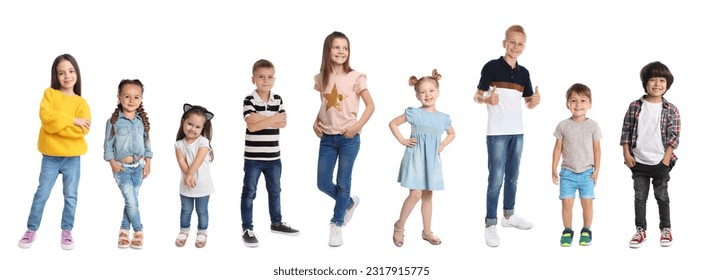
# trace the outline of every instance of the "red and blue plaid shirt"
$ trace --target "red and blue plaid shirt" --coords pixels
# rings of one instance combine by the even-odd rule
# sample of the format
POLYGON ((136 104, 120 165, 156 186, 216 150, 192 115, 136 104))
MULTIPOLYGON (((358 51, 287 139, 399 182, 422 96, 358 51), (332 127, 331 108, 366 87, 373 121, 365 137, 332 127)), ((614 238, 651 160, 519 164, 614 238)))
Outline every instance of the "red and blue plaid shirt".
MULTIPOLYGON (((665 149, 671 145, 674 149, 678 148, 681 123, 679 111, 675 105, 662 98, 662 104, 663 108, 661 112, 660 128, 661 134, 661 139, 665 149)), ((642 97, 634 101, 630 104, 627 112, 624 118, 621 135, 620 145, 630 144, 630 153, 632 153, 631 149, 635 148, 637 142, 638 132, 638 122, 643 103, 645 99, 646 95, 643 95, 642 97)), ((678 159, 676 155, 672 154, 671 163, 675 162, 678 159)))

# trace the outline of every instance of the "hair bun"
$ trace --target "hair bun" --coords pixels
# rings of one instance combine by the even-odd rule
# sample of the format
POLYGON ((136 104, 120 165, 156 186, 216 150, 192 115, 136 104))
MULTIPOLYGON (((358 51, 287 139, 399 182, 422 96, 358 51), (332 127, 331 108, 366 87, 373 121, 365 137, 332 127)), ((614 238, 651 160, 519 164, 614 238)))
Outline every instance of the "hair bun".
POLYGON ((409 79, 409 84, 412 88, 413 87, 417 84, 418 80, 419 79, 415 76, 411 76, 409 79))

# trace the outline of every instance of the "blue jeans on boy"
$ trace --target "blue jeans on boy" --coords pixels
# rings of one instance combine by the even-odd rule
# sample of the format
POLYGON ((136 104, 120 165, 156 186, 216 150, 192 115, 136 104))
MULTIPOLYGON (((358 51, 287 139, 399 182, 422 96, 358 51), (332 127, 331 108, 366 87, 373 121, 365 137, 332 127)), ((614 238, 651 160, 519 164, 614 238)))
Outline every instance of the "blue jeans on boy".
POLYGON ((141 165, 134 167, 123 167, 125 171, 119 171, 113 174, 119 188, 123 196, 125 203, 123 213, 123 217, 120 229, 129 230, 131 225, 134 231, 142 231, 143 227, 140 218, 138 198, 139 189, 142 183, 143 167, 141 165))
POLYGON ((249 160, 245 159, 244 164, 244 174, 241 204, 242 230, 246 229, 253 230, 253 202, 256 196, 258 182, 261 174, 264 174, 268 196, 269 212, 271 223, 280 223, 282 219, 280 201, 280 195, 281 191, 280 182, 282 167, 281 160, 263 161, 265 160, 249 160))
POLYGON ((504 216, 513 216, 514 210, 521 155, 523 146, 523 134, 516 135, 507 135, 487 136, 488 164, 489 172, 486 203, 487 209, 485 220, 486 225, 497 225, 497 205, 502 185, 504 189, 503 204, 504 216))
POLYGON ((191 219, 194 206, 196 211, 198 219, 198 230, 207 230, 208 226, 209 219, 208 206, 210 196, 196 197, 188 197, 180 195, 181 206, 180 225, 181 229, 189 229, 191 224, 191 219))
POLYGON ((343 135, 331 135, 323 134, 321 138, 319 150, 317 180, 318 189, 329 196, 335 199, 334 213, 331 222, 338 226, 342 226, 344 222, 344 216, 349 205, 353 203, 350 194, 352 169, 360 148, 360 135, 358 134, 351 138, 347 138, 343 135), (338 159, 339 164, 337 171, 337 184, 333 183, 333 172, 338 159))
POLYGON ((80 156, 68 157, 60 157, 43 155, 39 180, 39 185, 34 196, 27 224, 27 228, 34 231, 38 230, 41 222, 44 209, 53 187, 59 174, 62 174, 63 184, 64 206, 62 214, 61 227, 62 230, 72 230, 74 222, 80 176, 80 156))
POLYGON ((649 192, 650 180, 653 188, 655 198, 657 202, 658 206, 660 220, 659 229, 667 228, 671 228, 670 217, 670 212, 668 190, 668 182, 670 179, 669 171, 673 168, 673 165, 667 166, 660 162, 658 165, 648 165, 637 163, 631 168, 634 188, 635 193, 634 197, 635 213, 635 225, 645 230, 647 229, 646 212, 646 204, 649 192))

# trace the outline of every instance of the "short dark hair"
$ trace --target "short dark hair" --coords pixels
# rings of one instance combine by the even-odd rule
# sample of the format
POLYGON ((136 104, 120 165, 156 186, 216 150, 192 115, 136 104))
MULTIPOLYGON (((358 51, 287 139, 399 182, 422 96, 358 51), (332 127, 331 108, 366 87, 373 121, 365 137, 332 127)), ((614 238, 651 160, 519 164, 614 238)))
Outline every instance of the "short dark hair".
POLYGON ((647 91, 647 84, 649 80, 654 77, 662 77, 666 79, 667 83, 666 87, 667 91, 669 90, 674 81, 673 75, 666 65, 658 61, 656 61, 648 64, 643 67, 640 72, 640 76, 645 94, 647 91))
POLYGON ((257 61, 256 61, 253 66, 252 69, 252 73, 253 75, 255 71, 260 68, 270 68, 275 69, 273 63, 265 59, 261 59, 257 61))
POLYGON ((592 102, 592 96, 591 91, 589 87, 583 84, 579 83, 574 83, 566 92, 566 104, 568 109, 569 100, 571 96, 575 94, 577 95, 581 95, 586 96, 589 100, 589 102, 592 102))

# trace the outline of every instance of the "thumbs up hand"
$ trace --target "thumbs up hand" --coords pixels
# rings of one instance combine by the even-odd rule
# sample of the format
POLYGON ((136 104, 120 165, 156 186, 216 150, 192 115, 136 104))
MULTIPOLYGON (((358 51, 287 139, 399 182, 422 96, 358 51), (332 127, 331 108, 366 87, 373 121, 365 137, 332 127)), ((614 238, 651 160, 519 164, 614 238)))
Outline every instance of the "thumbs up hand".
POLYGON ((499 94, 498 96, 496 87, 492 87, 492 88, 490 91, 488 96, 484 97, 484 101, 486 104, 493 105, 497 105, 499 101, 499 94))
POLYGON ((535 108, 540 103, 541 97, 538 90, 538 86, 536 86, 535 89, 534 93, 530 98, 529 96, 529 100, 526 100, 528 109, 532 109, 535 108))

